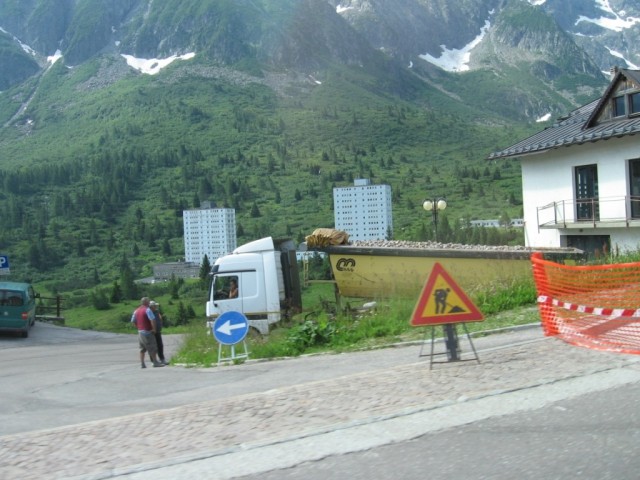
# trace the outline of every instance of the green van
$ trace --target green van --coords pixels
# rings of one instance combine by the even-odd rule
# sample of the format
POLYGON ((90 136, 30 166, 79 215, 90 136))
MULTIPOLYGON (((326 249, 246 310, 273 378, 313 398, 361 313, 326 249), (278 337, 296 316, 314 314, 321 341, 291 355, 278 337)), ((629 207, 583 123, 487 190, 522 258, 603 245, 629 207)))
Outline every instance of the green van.
POLYGON ((30 327, 34 325, 36 313, 36 295, 32 286, 28 283, 12 282, 0 282, 0 331, 16 331, 21 333, 24 338, 28 337, 30 327))

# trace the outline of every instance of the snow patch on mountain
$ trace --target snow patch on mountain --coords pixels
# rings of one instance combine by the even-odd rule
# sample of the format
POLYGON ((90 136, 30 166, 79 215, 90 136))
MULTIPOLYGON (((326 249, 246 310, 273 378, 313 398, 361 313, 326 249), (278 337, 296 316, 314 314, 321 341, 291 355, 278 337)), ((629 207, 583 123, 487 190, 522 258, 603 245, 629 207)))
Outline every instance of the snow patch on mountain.
POLYGON ((343 12, 355 8, 350 6, 349 7, 345 7, 341 5, 337 5, 336 10, 337 13, 340 14, 343 12))
POLYGON ((60 50, 56 50, 55 54, 47 57, 47 62, 52 65, 54 64, 63 56, 61 51, 60 50))
POLYGON ((610 48, 606 46, 605 47, 609 52, 612 56, 622 59, 626 64, 627 68, 634 69, 636 70, 640 68, 638 65, 634 64, 631 62, 626 58, 625 58, 623 54, 610 48))
POLYGON ((536 119, 536 122, 539 123, 548 121, 551 117, 551 113, 548 113, 536 119))
POLYGON ((14 41, 18 43, 25 52, 33 56, 37 56, 35 50, 30 47, 22 42, 16 37, 1 27, 0 28, 0 32, 4 33, 12 37, 14 41))
POLYGON ((609 0, 595 0, 601 10, 602 10, 608 15, 597 18, 589 18, 581 15, 575 23, 576 27, 581 22, 593 23, 605 29, 611 30, 616 32, 620 32, 626 29, 631 28, 640 22, 640 18, 636 17, 627 17, 625 11, 615 12, 611 6, 609 0))
POLYGON ((147 59, 137 58, 131 55, 121 54, 122 57, 126 60, 128 65, 137 70, 145 74, 154 75, 160 72, 164 68, 172 63, 176 60, 187 60, 195 57, 195 53, 191 52, 180 56, 174 55, 164 59, 147 59))
MULTIPOLYGON (((444 52, 437 58, 427 53, 418 56, 419 57, 447 71, 454 72, 461 72, 470 70, 469 63, 471 56, 471 52, 483 39, 491 25, 490 20, 487 19, 479 34, 469 43, 460 49, 449 49, 444 45, 440 45, 444 52)), ((495 10, 491 10, 488 14, 492 15, 495 10)))

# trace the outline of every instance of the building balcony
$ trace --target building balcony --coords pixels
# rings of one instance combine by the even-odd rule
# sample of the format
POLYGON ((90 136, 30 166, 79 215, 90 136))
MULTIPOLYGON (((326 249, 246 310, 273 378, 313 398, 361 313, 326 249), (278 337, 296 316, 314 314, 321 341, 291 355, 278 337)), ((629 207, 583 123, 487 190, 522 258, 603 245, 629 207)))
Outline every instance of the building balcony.
POLYGON ((602 228, 619 228, 640 227, 640 196, 613 196, 582 199, 576 199, 555 201, 537 208, 537 222, 539 229, 561 229, 602 228))

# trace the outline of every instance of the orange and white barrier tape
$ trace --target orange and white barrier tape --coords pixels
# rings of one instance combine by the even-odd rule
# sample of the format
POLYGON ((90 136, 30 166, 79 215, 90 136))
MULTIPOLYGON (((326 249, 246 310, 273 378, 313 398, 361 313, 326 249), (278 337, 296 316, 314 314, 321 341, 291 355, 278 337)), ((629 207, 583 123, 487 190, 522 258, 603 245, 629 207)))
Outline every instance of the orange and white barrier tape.
POLYGON ((621 309, 609 308, 593 307, 566 302, 546 296, 542 295, 537 298, 537 303, 551 305, 568 310, 576 311, 582 313, 613 317, 636 317, 640 318, 640 309, 621 309))

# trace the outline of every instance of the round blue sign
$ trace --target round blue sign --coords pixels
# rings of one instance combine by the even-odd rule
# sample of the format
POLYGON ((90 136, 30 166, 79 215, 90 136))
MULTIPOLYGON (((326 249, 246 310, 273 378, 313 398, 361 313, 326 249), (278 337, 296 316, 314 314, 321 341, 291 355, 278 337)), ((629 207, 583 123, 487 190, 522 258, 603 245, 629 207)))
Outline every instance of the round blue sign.
POLYGON ((247 336, 249 325, 247 318, 240 312, 234 311, 228 311, 221 314, 215 321, 212 327, 212 333, 218 342, 225 345, 234 345, 242 341, 247 336))

